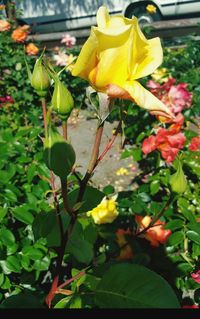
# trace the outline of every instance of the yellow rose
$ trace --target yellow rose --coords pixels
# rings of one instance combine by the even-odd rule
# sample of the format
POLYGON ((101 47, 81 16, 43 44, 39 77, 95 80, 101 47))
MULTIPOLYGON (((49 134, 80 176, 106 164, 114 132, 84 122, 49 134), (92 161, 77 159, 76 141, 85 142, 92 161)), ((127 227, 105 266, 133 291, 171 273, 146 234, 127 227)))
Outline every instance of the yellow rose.
POLYGON ((119 98, 131 100, 138 105, 153 112, 155 114, 171 115, 167 107, 136 80, 151 74, 162 63, 163 53, 159 38, 155 38, 147 40, 141 31, 136 16, 131 19, 126 18, 121 15, 117 15, 110 17, 106 8, 102 6, 97 13, 97 27, 92 27, 90 36, 84 45, 74 66, 73 65, 72 75, 81 77, 89 81, 91 86, 96 90, 107 94, 113 98, 119 98))
POLYGON ((116 206, 116 196, 114 196, 109 199, 108 199, 105 197, 104 197, 99 205, 90 211, 86 213, 89 218, 91 216, 96 224, 100 224, 111 223, 115 220, 119 213, 118 212, 116 206))

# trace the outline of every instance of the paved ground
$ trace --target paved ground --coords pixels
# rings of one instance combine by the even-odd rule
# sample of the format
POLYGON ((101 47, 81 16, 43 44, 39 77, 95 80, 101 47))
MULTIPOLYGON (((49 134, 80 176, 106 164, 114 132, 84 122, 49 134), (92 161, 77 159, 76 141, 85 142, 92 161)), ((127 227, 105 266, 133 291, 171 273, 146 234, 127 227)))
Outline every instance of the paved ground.
MULTIPOLYGON (((131 184, 131 181, 137 173, 137 164, 133 162, 132 158, 120 159, 121 153, 122 152, 120 148, 121 140, 120 135, 118 135, 113 146, 109 151, 96 169, 92 181, 95 185, 101 189, 107 185, 111 184, 115 187, 116 191, 129 190, 134 188, 134 185, 131 184)), ((68 131, 68 135, 75 150, 77 159, 76 161, 77 169, 83 174, 85 173, 90 158, 91 150, 94 141, 97 122, 97 120, 92 118, 90 113, 86 110, 74 110, 72 115, 69 120, 68 131)), ((100 149, 100 153, 103 151, 111 136, 112 136, 112 132, 116 127, 118 123, 116 122, 111 124, 106 121, 102 140, 102 144, 100 149)))

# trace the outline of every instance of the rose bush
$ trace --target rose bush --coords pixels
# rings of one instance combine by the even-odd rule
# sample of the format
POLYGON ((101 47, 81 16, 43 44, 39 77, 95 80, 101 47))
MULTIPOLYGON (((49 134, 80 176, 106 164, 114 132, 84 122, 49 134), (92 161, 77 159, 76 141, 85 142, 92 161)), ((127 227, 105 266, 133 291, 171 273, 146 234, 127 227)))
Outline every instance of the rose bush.
MULTIPOLYGON (((91 35, 83 47, 75 64, 71 65, 72 77, 68 68, 64 70, 49 63, 55 59, 44 57, 44 51, 38 58, 29 54, 33 49, 26 54, 29 77, 25 77, 24 49, 21 41, 12 40, 13 29, 0 31, 0 49, 2 53, 0 64, 0 117, 1 170, 0 249, 0 287, 1 308, 175 308, 186 307, 197 308, 199 304, 200 211, 199 192, 199 141, 196 115, 200 100, 198 87, 200 79, 197 67, 200 61, 200 44, 192 41, 185 49, 169 50, 165 53, 163 67, 173 80, 165 79, 166 85, 149 75, 162 63, 162 50, 159 39, 147 40, 138 26, 136 18, 126 20, 123 16, 110 17, 103 6, 97 13, 98 27, 92 28, 91 35), (85 78, 97 92, 91 89, 86 94, 97 113, 97 128, 90 161, 85 175, 81 176, 75 164, 75 155, 67 130, 67 120, 75 104, 83 105, 86 83, 75 75, 85 78), (138 173, 127 190, 117 193, 112 185, 106 185, 103 190, 96 189, 89 181, 95 170, 109 150, 119 132, 124 133, 124 148, 121 154, 122 158, 130 156, 138 163, 138 173), (98 154, 105 119, 109 121, 118 120, 119 124, 103 152, 98 154), (152 78, 154 87, 148 91, 144 87, 152 78), (62 134, 55 128, 58 123, 62 124, 62 134), (54 185, 56 177, 59 186, 54 185), (143 86, 138 82, 141 77, 143 86), (180 93, 174 96, 174 90, 180 93)), ((117 174, 125 178, 127 171, 122 167, 117 174)), ((78 49, 70 49, 74 56, 78 55, 78 49)))

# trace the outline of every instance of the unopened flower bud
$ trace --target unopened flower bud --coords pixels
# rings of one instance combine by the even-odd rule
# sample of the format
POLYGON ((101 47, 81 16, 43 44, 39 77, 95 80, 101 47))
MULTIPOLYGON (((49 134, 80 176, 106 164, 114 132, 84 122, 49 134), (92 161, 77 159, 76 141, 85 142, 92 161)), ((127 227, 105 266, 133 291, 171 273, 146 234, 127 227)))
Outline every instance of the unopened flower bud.
POLYGON ((58 115, 62 121, 63 121, 67 120, 74 106, 74 102, 71 94, 69 91, 61 81, 57 79, 55 82, 55 86, 51 102, 53 107, 53 110, 58 113, 58 115))
POLYGON ((31 83, 32 87, 36 90, 37 94, 42 97, 45 97, 47 93, 50 86, 50 78, 45 68, 42 64, 41 56, 40 58, 36 60, 36 61, 31 79, 31 83))
POLYGON ((66 141, 58 132, 54 127, 50 126, 48 130, 48 135, 46 138, 44 142, 44 160, 48 168, 61 178, 64 179, 68 176, 75 162, 75 153, 73 148, 71 144, 66 141))
POLYGON ((182 166, 180 162, 178 162, 178 167, 176 173, 171 176, 169 182, 171 186, 172 191, 178 193, 182 193, 186 191, 187 186, 187 182, 186 178, 182 169, 182 166))

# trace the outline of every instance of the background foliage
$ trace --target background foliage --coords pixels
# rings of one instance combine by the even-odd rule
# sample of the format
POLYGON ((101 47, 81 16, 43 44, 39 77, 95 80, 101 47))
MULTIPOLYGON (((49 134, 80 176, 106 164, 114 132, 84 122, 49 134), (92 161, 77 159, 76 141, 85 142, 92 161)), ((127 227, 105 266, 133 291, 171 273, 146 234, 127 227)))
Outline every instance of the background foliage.
MULTIPOLYGON (((156 151, 146 157, 142 155, 141 146, 142 140, 150 135, 156 119, 129 102, 123 103, 124 112, 120 114, 118 106, 122 101, 118 101, 108 119, 110 122, 123 116, 124 126, 125 147, 121 158, 129 156, 139 163, 139 175, 131 182, 137 186, 135 191, 120 192, 118 196, 119 218, 111 224, 97 226, 86 216, 86 212, 95 207, 105 195, 112 195, 114 190, 112 185, 105 186, 103 193, 89 185, 85 194, 84 203, 80 210, 80 215, 66 250, 62 271, 64 281, 82 271, 88 270, 66 287, 72 292, 63 298, 62 293, 55 296, 53 304, 55 308, 116 308, 151 307, 156 308, 175 307, 186 304, 200 304, 200 285, 191 278, 191 273, 199 270, 200 241, 199 178, 198 153, 191 153, 187 147, 192 137, 197 135, 188 124, 185 128, 187 141, 183 156, 184 169, 188 182, 187 191, 180 196, 174 196, 172 201, 165 211, 162 219, 166 224, 165 228, 173 231, 167 243, 155 248, 144 238, 126 235, 125 237, 133 252, 133 256, 129 261, 119 260, 120 248, 115 236, 118 229, 130 230, 134 233, 137 227, 133 214, 141 216, 154 216, 163 208, 170 198, 169 176, 173 169, 164 163, 156 151)), ((42 112, 39 99, 31 87, 26 74, 23 45, 14 43, 11 39, 9 32, 0 32, 0 96, 11 95, 15 103, 2 104, 0 111, 0 173, 1 177, 0 182, 0 292, 1 308, 45 307, 44 299, 49 291, 60 241, 49 183, 49 171, 43 163, 43 139, 42 112)), ((196 123, 197 111, 200 101, 199 77, 200 49, 200 42, 189 41, 185 48, 175 50, 165 49, 163 66, 167 67, 178 83, 186 82, 193 93, 193 106, 184 113, 186 121, 196 123)), ((77 107, 84 107, 85 91, 86 83, 79 79, 72 77, 68 71, 62 73, 62 77, 73 95, 77 107)), ((78 186, 71 175, 73 187, 69 198, 72 204, 77 192, 78 186)), ((70 221, 61 209, 62 219, 66 228, 70 221)), ((32 69, 36 58, 27 56, 28 63, 32 69)), ((76 55, 79 48, 69 50, 76 55)))

